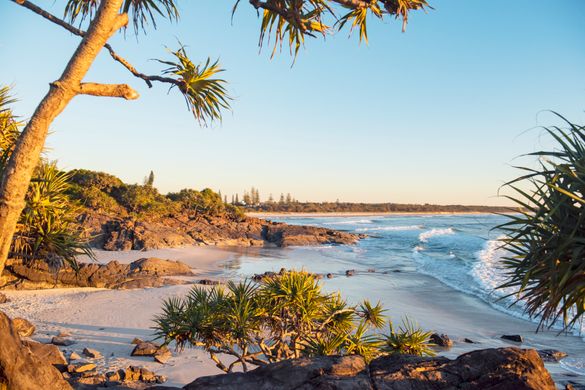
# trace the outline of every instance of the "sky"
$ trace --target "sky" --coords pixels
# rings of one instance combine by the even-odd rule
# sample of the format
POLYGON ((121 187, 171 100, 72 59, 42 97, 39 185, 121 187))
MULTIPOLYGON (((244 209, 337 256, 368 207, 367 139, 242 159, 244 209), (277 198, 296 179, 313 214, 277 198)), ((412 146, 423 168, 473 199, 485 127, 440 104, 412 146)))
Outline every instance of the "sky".
MULTIPOLYGON (((430 0, 433 10, 411 13, 406 33, 401 33, 401 22, 388 17, 382 22, 369 20, 369 44, 359 44, 356 34, 348 38, 348 30, 320 39, 308 39, 293 65, 287 49, 270 60, 270 47, 258 51, 259 19, 247 1, 242 1, 232 23, 230 15, 234 0, 178 0, 182 19, 177 23, 160 22, 157 29, 148 28, 148 35, 119 34, 110 41, 117 51, 145 73, 156 74, 163 68, 152 58, 168 58, 165 47, 176 48, 180 39, 193 60, 220 59, 229 91, 234 99, 222 122, 207 128, 200 127, 189 112, 181 95, 160 84, 150 90, 102 51, 85 81, 131 84, 141 95, 136 101, 78 96, 53 123, 45 152, 64 169, 84 168, 112 173, 130 183, 140 182, 153 169, 156 187, 164 193, 185 188, 212 188, 230 196, 255 186, 263 197, 290 193, 300 201, 343 201, 456 204, 507 204, 497 193, 501 184, 520 174, 513 167, 517 156, 553 145, 539 127, 560 123, 548 110, 555 110, 577 124, 585 121, 585 0, 454 1, 430 0)), ((26 120, 48 90, 48 83, 58 78, 80 39, 10 1, 2 1, 0 7, 0 84, 13 85, 18 100, 13 109, 26 120)), ((63 15, 63 0, 35 2, 55 15, 63 15)))

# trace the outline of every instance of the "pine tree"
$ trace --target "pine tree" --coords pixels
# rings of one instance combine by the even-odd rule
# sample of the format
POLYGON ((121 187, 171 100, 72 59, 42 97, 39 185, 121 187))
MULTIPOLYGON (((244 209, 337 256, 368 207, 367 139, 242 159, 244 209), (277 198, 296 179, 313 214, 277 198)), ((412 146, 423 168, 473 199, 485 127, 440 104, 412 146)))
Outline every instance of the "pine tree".
POLYGON ((144 185, 149 186, 147 187, 152 187, 154 183, 155 175, 154 177, 154 173, 151 169, 149 176, 144 180, 144 185))
POLYGON ((232 194, 231 199, 231 204, 234 205, 235 203, 235 199, 234 194, 232 194))
POLYGON ((235 199, 235 203, 236 205, 240 205, 239 197, 237 193, 236 192, 235 199))
POLYGON ((280 194, 279 204, 283 204, 285 203, 285 199, 283 193, 280 194))
POLYGON ((291 204, 292 202, 292 198, 290 193, 287 193, 286 200, 286 204, 291 204))
POLYGON ((268 200, 269 205, 270 204, 273 204, 274 203, 274 199, 272 193, 270 193, 268 200))
POLYGON ((226 204, 228 203, 227 199, 227 195, 224 195, 224 201, 223 199, 225 205, 226 204))

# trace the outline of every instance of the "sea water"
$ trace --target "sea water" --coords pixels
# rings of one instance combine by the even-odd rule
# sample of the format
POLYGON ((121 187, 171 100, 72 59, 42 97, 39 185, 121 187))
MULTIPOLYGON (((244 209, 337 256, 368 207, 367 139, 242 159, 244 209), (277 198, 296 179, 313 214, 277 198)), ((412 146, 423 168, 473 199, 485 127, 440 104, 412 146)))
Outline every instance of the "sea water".
MULTIPOLYGON (((227 266, 238 275, 245 277, 267 271, 277 271, 281 268, 303 269, 318 273, 331 273, 336 277, 323 282, 327 290, 339 290, 352 303, 364 297, 376 299, 402 313, 419 315, 434 327, 456 318, 464 326, 480 328, 478 321, 488 329, 494 329, 494 334, 480 333, 474 334, 490 346, 500 346, 495 341, 495 329, 512 332, 516 329, 532 329, 528 337, 535 347, 541 346, 551 347, 551 343, 565 343, 568 348, 573 346, 573 340, 556 338, 558 331, 547 331, 532 335, 539 320, 525 316, 522 302, 515 303, 514 297, 502 298, 515 291, 496 288, 506 280, 506 273, 501 261, 506 254, 499 240, 503 234, 495 227, 508 219, 502 216, 482 214, 459 215, 394 215, 358 217, 281 217, 268 219, 291 224, 318 226, 368 235, 356 245, 341 245, 280 249, 251 249, 240 251, 227 266), (439 310, 453 310, 453 317, 434 321, 427 319, 435 309, 439 318, 439 310), (345 270, 356 270, 356 276, 346 279, 345 270), (534 321, 532 328, 517 320, 534 321), (467 313, 473 317, 474 321, 466 319, 467 313), (483 301, 484 307, 474 301, 483 301), (449 307, 449 301, 453 302, 453 307, 449 307), (486 323, 493 319, 493 324, 486 323)), ((574 350, 574 355, 563 364, 575 373, 585 374, 585 343, 574 350)), ((581 338, 584 334, 585 328, 581 322, 570 331, 581 338)), ((552 329, 561 329, 560 324, 553 324, 552 329)))

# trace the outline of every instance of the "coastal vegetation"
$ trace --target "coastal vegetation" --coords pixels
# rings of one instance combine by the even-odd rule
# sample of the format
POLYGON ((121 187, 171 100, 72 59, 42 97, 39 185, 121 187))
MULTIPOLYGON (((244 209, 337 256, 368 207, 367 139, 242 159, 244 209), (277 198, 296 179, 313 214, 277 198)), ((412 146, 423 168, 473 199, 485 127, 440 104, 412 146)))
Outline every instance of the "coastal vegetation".
POLYGON ((585 201, 585 126, 573 123, 558 115, 566 123, 565 127, 552 126, 543 128, 555 141, 557 147, 552 150, 535 152, 528 155, 539 158, 538 168, 519 167, 525 173, 505 186, 512 190, 512 195, 505 195, 522 209, 521 214, 509 215, 509 221, 497 228, 504 231, 503 245, 511 254, 502 261, 509 278, 500 288, 511 288, 517 300, 522 301, 528 314, 541 319, 540 326, 552 325, 559 319, 567 329, 577 323, 585 312, 585 215, 584 211, 585 201))
MULTIPOLYGON (((56 267, 61 265, 65 262, 75 267, 77 263, 75 259, 79 254, 93 255, 84 234, 83 227, 77 223, 76 219, 80 210, 76 202, 67 195, 71 174, 59 171, 55 163, 41 159, 35 170, 25 198, 25 206, 19 218, 10 248, 10 257, 27 260, 43 259, 56 267)), ((9 87, 2 87, 0 93, 0 172, 4 172, 8 160, 15 147, 20 131, 20 124, 8 106, 12 101, 9 87)))
POLYGON ((304 271, 283 271, 258 281, 228 282, 226 286, 214 286, 209 289, 195 286, 185 298, 171 297, 163 303, 162 313, 155 318, 155 334, 165 340, 165 345, 175 341, 178 350, 188 346, 202 346, 221 370, 228 373, 238 366, 247 372, 250 365, 264 365, 292 358, 332 355, 361 355, 367 362, 382 354, 406 354, 422 356, 434 356, 430 339, 431 333, 423 331, 407 318, 397 330, 388 320, 389 334, 380 334, 382 328, 386 326, 385 312, 380 303, 374 305, 366 300, 355 306, 349 305, 338 293, 326 294, 315 276, 304 271), (222 360, 221 353, 236 359, 229 364, 222 360))
MULTIPOLYGON (((106 48, 111 58, 134 76, 152 87, 154 83, 160 83, 181 94, 194 118, 202 125, 221 120, 222 112, 230 108, 230 97, 226 88, 226 81, 218 77, 223 70, 218 62, 208 59, 198 64, 192 61, 183 45, 174 50, 169 50, 169 58, 157 61, 166 67, 157 75, 148 75, 141 72, 117 52, 108 42, 119 30, 127 31, 127 26, 132 25, 135 35, 146 31, 149 26, 156 28, 157 18, 177 22, 180 15, 176 0, 68 0, 64 10, 65 19, 61 19, 28 0, 12 0, 13 4, 23 7, 82 39, 58 80, 51 82, 49 90, 25 125, 0 177, 0 275, 4 267, 9 254, 19 217, 25 206, 25 199, 31 179, 38 164, 51 124, 76 96, 83 95, 120 98, 128 100, 138 99, 139 95, 129 84, 107 84, 84 81, 85 77, 102 49, 106 48)), ((257 1, 251 0, 250 4, 261 14, 260 45, 270 41, 273 45, 272 56, 287 43, 292 54, 296 56, 306 37, 323 36, 347 27, 352 31, 359 31, 359 41, 367 41, 367 21, 371 19, 383 20, 385 15, 402 19, 402 28, 404 32, 410 11, 423 10, 428 6, 426 0, 377 0, 373 1, 343 0, 257 1)), ((232 12, 236 11, 240 1, 236 0, 232 12)))

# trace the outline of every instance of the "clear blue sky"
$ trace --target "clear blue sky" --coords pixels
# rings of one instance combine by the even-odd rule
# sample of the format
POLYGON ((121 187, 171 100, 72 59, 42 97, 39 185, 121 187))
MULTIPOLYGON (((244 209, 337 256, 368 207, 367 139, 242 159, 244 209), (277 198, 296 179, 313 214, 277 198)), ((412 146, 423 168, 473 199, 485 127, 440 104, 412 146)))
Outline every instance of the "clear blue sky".
MULTIPOLYGON (((85 80, 133 85, 142 96, 136 101, 78 96, 52 126, 48 156, 58 160, 62 169, 85 168, 113 173, 128 182, 139 182, 153 169, 156 176, 155 184, 163 193, 186 187, 220 189, 228 195, 256 185, 264 196, 290 192, 300 200, 323 200, 493 204, 504 202, 494 197, 501 183, 515 175, 511 165, 515 156, 549 145, 536 126, 556 123, 555 118, 541 110, 557 110, 578 123, 585 122, 585 1, 579 0, 500 0, 430 1, 436 10, 412 15, 406 33, 400 33, 401 23, 389 18, 383 23, 369 22, 370 45, 358 44, 356 35, 349 39, 346 32, 323 39, 309 40, 292 68, 287 52, 270 61, 268 49, 258 54, 259 19, 245 0, 231 23, 230 16, 233 0, 180 0, 182 19, 178 24, 162 23, 146 36, 117 36, 111 44, 143 71, 154 73, 161 67, 148 59, 165 57, 164 45, 175 47, 177 37, 186 45, 193 60, 220 57, 234 102, 221 125, 200 129, 186 108, 181 96, 160 85, 150 90, 103 53, 85 80)), ((79 39, 7 0, 0 2, 0 84, 13 84, 20 102, 14 108, 23 117, 30 116, 52 81, 58 78, 79 39)), ((55 14, 62 15, 63 1, 35 1, 55 14)))

